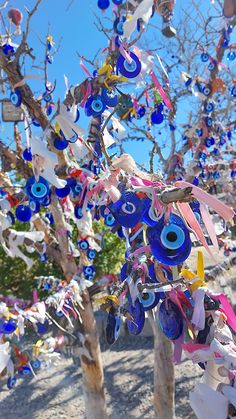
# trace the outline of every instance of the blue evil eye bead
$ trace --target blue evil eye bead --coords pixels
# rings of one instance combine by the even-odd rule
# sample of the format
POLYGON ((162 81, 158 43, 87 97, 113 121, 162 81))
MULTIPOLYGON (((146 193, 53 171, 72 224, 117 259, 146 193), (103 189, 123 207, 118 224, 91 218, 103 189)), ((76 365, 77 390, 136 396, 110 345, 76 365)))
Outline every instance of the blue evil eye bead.
POLYGON ((40 203, 37 201, 29 201, 29 206, 32 212, 34 213, 38 213, 40 210, 40 203))
POLYGON ((230 51, 227 55, 227 60, 232 61, 234 61, 236 57, 236 53, 234 51, 230 51))
POLYGON ((114 32, 119 35, 123 35, 123 25, 126 20, 127 19, 123 16, 119 17, 117 17, 114 22, 113 25, 114 32))
POLYGON ((178 339, 181 335, 183 331, 183 319, 180 311, 177 305, 175 304, 170 300, 166 299, 161 303, 159 313, 159 324, 162 331, 168 339, 173 340, 174 340, 178 339))
POLYGON ((31 148, 26 148, 23 152, 23 156, 24 160, 28 161, 32 161, 32 155, 31 148))
POLYGON ((54 140, 54 147, 58 150, 63 150, 67 148, 68 147, 68 143, 65 138, 56 137, 54 140))
POLYGON ((204 142, 206 147, 209 148, 215 144, 215 141, 213 137, 210 137, 206 139, 205 140, 204 142))
POLYGON ((4 334, 9 335, 13 333, 17 329, 17 325, 13 319, 8 319, 10 320, 6 321, 2 324, 1 324, 0 328, 0 332, 4 334))
POLYGON ((53 106, 52 105, 48 103, 46 107, 46 112, 47 116, 50 116, 51 115, 53 110, 53 106))
POLYGON ((108 0, 98 0, 97 5, 101 10, 106 10, 110 5, 110 1, 108 0))
POLYGON ((107 319, 106 332, 106 339, 108 344, 112 345, 117 339, 119 335, 121 326, 121 321, 120 316, 116 315, 113 308, 111 308, 108 315, 107 319))
POLYGON ((8 211, 6 215, 7 219, 10 223, 12 226, 15 222, 15 218, 12 212, 10 211, 8 211))
POLYGON ((146 111, 145 107, 140 107, 137 112, 137 119, 140 119, 145 115, 146 111))
POLYGON ((220 178, 220 173, 217 171, 213 173, 213 178, 216 180, 220 178))
POLYGON ((235 178, 236 176, 236 170, 232 170, 230 174, 231 178, 235 178))
POLYGON ((64 314, 63 311, 59 310, 55 310, 55 312, 54 312, 56 316, 56 317, 61 318, 65 315, 64 314))
POLYGON ((14 388, 16 384, 17 379, 16 376, 12 376, 14 377, 9 377, 7 381, 7 386, 9 390, 14 388))
POLYGON ((188 257, 191 251, 191 243, 189 231, 184 223, 180 217, 174 214, 171 214, 169 220, 169 224, 165 225, 163 217, 154 227, 149 227, 147 230, 147 235, 151 249, 152 253, 157 260, 162 263, 167 265, 174 266, 180 264, 185 261, 188 257))
POLYGON ((43 334, 47 332, 49 327, 49 323, 48 320, 44 320, 46 321, 43 323, 39 323, 41 322, 36 323, 37 331, 39 334, 43 334))
POLYGON ((55 188, 55 192, 58 197, 60 198, 64 198, 70 194, 70 190, 71 190, 69 186, 67 185, 63 188, 55 188))
POLYGON ((129 228, 135 227, 141 220, 143 213, 143 203, 139 197, 135 193, 131 192, 125 192, 118 201, 110 205, 109 207, 114 217, 119 224, 124 227, 129 228))
POLYGON ((108 89, 104 88, 103 87, 101 94, 102 99, 106 106, 111 107, 115 107, 117 105, 118 101, 118 97, 115 93, 114 91, 109 91, 108 89))
POLYGON ((202 62, 207 62, 209 59, 209 54, 207 53, 202 53, 200 57, 202 62))
POLYGON ((78 205, 75 205, 74 210, 74 214, 77 219, 81 219, 83 216, 82 207, 78 205))
POLYGON ((51 203, 51 197, 49 196, 47 196, 44 200, 40 201, 40 204, 45 207, 49 206, 51 203))
POLYGON ((89 244, 87 240, 80 240, 78 243, 79 248, 82 250, 87 250, 89 248, 89 244))
POLYGON ((104 224, 109 227, 114 227, 117 223, 116 219, 115 218, 112 214, 111 212, 110 214, 106 215, 104 219, 104 224))
POLYGON ((234 97, 236 97, 236 86, 233 86, 231 90, 231 95, 234 97))
POLYGON ((198 186, 199 184, 199 179, 196 177, 195 176, 192 182, 193 185, 198 186))
POLYGON ((213 153, 215 156, 219 156, 220 154, 220 153, 219 149, 215 148, 213 149, 213 153))
POLYGON ((32 373, 31 369, 29 368, 31 367, 24 365, 26 366, 20 367, 22 368, 18 370, 18 373, 25 376, 26 375, 28 375, 32 373))
POLYGON ((96 95, 98 96, 90 96, 87 101, 85 105, 85 114, 88 116, 98 116, 102 115, 102 114, 106 108, 106 104, 105 104, 101 95, 96 95))
POLYGON ((26 187, 25 186, 27 196, 32 200, 34 201, 38 201, 41 203, 47 198, 50 193, 50 190, 48 182, 44 178, 40 176, 38 182, 36 182, 35 177, 32 176, 32 177, 27 180, 26 187))
POLYGON ((164 116, 162 112, 158 111, 153 111, 155 112, 152 112, 151 116, 151 120, 152 124, 161 124, 163 122, 164 118, 164 116))
POLYGON ((215 69, 216 65, 216 62, 212 61, 211 61, 208 66, 208 70, 213 71, 211 70, 215 69))
POLYGON ((89 266, 84 266, 83 268, 83 272, 86 277, 89 276, 89 277, 93 277, 95 274, 95 270, 93 266, 91 265, 89 266))
POLYGON ((20 107, 20 106, 22 102, 22 95, 20 90, 19 89, 15 89, 15 90, 11 92, 10 96, 10 100, 12 104, 16 107, 20 107))
POLYGON ((53 62, 53 56, 49 54, 47 54, 46 57, 47 62, 50 64, 54 63, 53 62))
POLYGON ((213 119, 211 117, 207 117, 205 118, 205 122, 207 126, 207 127, 211 127, 213 122, 213 119))
POLYGON ((208 102, 204 105, 204 108, 205 112, 210 113, 214 110, 214 103, 210 101, 208 102))
POLYGON ((142 293, 143 294, 139 296, 139 299, 143 306, 144 310, 144 311, 148 311, 154 308, 158 303, 160 299, 159 297, 159 293, 155 292, 151 290, 146 290, 146 291, 142 293))
POLYGON ((15 49, 12 45, 6 44, 2 46, 3 53, 7 56, 9 56, 15 53, 15 49))
POLYGON ((43 93, 42 98, 46 103, 52 102, 52 95, 48 92, 47 91, 43 93))
POLYGON ((210 95, 212 91, 212 90, 211 86, 207 85, 202 88, 202 92, 206 97, 210 95))
POLYGON ((94 260, 96 256, 97 253, 96 250, 92 249, 88 249, 87 252, 87 258, 90 260, 94 260))
POLYGON ((80 118, 80 112, 78 108, 77 107, 76 113, 76 117, 74 121, 74 123, 77 123, 80 118))
POLYGON ((119 5, 123 4, 124 0, 112 0, 112 1, 115 5, 119 5))
POLYGON ((16 217, 19 221, 26 222, 27 222, 31 219, 32 213, 30 207, 25 205, 19 205, 16 209, 16 214, 15 212, 16 217))
POLYGON ((132 303, 129 304, 128 309, 129 313, 130 313, 134 320, 133 321, 127 320, 126 321, 127 326, 129 333, 136 335, 140 334, 144 326, 145 320, 145 314, 143 306, 138 297, 135 301, 134 305, 132 305, 132 303))
POLYGON ((132 62, 130 63, 120 54, 117 61, 117 71, 118 71, 125 77, 130 78, 134 78, 138 76, 141 71, 141 63, 137 56, 132 52, 130 52, 130 56, 132 60, 132 62))
POLYGON ((31 360, 30 365, 31 363, 32 368, 35 369, 35 370, 40 369, 41 365, 41 361, 38 359, 34 359, 36 360, 31 360))
POLYGON ((82 185, 80 184, 75 183, 75 184, 71 186, 72 196, 75 197, 80 197, 82 192, 82 185))
POLYGON ((36 120, 35 118, 32 118, 32 124, 37 127, 40 127, 40 125, 36 120))
POLYGON ((52 213, 49 212, 45 214, 45 216, 48 220, 51 226, 52 225, 54 224, 54 219, 52 213))

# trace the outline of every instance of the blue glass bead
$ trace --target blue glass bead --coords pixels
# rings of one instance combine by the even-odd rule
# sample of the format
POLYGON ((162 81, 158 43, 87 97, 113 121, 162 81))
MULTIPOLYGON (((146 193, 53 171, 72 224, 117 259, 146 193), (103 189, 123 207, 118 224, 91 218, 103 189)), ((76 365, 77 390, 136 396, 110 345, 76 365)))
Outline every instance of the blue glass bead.
POLYGON ((108 0, 98 0, 97 5, 101 10, 106 10, 110 5, 110 1, 108 0))
POLYGON ((23 152, 23 156, 24 160, 28 161, 32 161, 32 155, 31 148, 26 148, 23 152))
POLYGON ((63 188, 55 188, 55 192, 56 194, 59 198, 63 198, 69 195, 70 194, 70 190, 71 190, 69 186, 67 185, 63 188))
POLYGON ((28 222, 31 218, 32 213, 30 207, 25 205, 19 205, 16 209, 16 218, 20 221, 24 222, 28 222))

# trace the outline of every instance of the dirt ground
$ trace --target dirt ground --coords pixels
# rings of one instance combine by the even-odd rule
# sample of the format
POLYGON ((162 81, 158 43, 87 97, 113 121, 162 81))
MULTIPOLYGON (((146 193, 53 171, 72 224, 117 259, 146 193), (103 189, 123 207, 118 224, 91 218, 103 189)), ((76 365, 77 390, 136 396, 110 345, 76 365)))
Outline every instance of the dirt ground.
MULTIPOLYGON (((81 368, 73 364, 72 359, 62 358, 58 365, 44 370, 40 370, 36 378, 26 377, 18 380, 17 386, 11 392, 7 389, 5 381, 0 381, 0 419, 51 419, 84 418, 84 406, 83 401, 81 368)), ((153 342, 152 337, 122 337, 109 349, 107 344, 102 343, 102 353, 104 365, 106 391, 109 419, 151 419, 155 417, 152 404, 153 392, 153 342)), ((188 393, 194 386, 197 380, 202 373, 200 367, 194 365, 186 359, 181 364, 175 368, 176 376, 176 419, 194 419, 195 417, 188 403, 188 393)), ((227 285, 231 290, 235 288, 236 271, 226 275, 227 285)), ((191 265, 195 264, 194 253, 191 257, 191 265)), ((210 260, 206 257, 206 265, 210 265, 210 260)), ((221 260, 226 259, 221 255, 221 260)))

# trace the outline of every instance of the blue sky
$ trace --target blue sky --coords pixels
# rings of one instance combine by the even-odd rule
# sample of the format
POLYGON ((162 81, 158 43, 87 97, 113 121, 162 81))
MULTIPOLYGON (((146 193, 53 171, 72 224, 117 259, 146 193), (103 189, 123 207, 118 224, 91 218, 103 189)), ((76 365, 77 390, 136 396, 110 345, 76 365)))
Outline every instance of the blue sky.
MULTIPOLYGON (((45 40, 48 29, 50 23, 50 32, 55 42, 55 47, 57 47, 61 38, 61 45, 58 53, 55 57, 53 64, 48 66, 48 71, 49 79, 52 83, 56 78, 57 86, 54 96, 55 101, 59 98, 63 99, 65 93, 64 74, 69 78, 69 84, 79 84, 86 76, 80 66, 76 51, 88 58, 92 59, 99 48, 102 49, 107 46, 107 40, 103 33, 99 32, 94 25, 95 18, 94 13, 103 18, 111 17, 112 6, 108 12, 102 13, 97 6, 97 0, 74 0, 68 11, 66 10, 71 0, 43 0, 43 1, 31 22, 31 31, 28 44, 34 48, 34 52, 37 58, 37 64, 43 61, 44 53, 44 48, 39 39, 45 40)), ((126 146, 126 150, 132 154, 140 163, 148 159, 149 145, 142 143, 133 143, 126 146)), ((177 27, 181 14, 182 7, 188 8, 191 2, 190 0, 177 0, 173 24, 177 27)), ((24 5, 31 9, 36 0, 12 0, 10 3, 12 7, 20 8, 25 16, 24 5)), ((31 83, 36 96, 42 94, 44 90, 43 80, 31 83)), ((200 4, 201 11, 204 15, 211 5, 210 0, 202 0, 200 4)), ((150 35, 145 35, 146 39, 162 36, 158 30, 150 28, 150 35)), ((184 123, 186 117, 187 103, 183 103, 183 108, 181 113, 178 117, 184 123)), ((161 28, 161 18, 156 14, 152 20, 152 24, 161 28)), ((80 123, 86 128, 89 123, 89 119, 83 115, 82 110, 80 123)), ((31 73, 35 75, 43 75, 37 68, 31 68, 31 73)), ((8 128, 2 131, 2 135, 11 135, 8 128)), ((29 66, 25 71, 29 73, 29 66)), ((92 73, 92 68, 88 66, 89 69, 92 73)), ((168 49, 168 40, 166 40, 167 44, 168 49)))

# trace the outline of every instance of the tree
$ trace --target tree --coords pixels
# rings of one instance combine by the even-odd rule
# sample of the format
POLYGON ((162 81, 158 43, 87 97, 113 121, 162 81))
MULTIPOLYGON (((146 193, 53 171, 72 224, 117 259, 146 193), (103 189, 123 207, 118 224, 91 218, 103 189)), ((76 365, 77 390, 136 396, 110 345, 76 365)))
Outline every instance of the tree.
MULTIPOLYGON (((145 44, 144 23, 150 18, 154 5, 152 1, 139 2, 132 8, 128 1, 128 12, 132 16, 124 22, 127 10, 122 2, 113 1, 118 7, 113 29, 105 28, 99 17, 96 24, 108 39, 108 47, 104 64, 100 67, 95 60, 83 59, 94 66, 95 72, 78 85, 68 88, 63 102, 58 101, 55 114, 51 115, 53 100, 52 96, 54 87, 48 80, 47 68, 52 59, 53 42, 49 32, 46 39, 43 72, 45 79, 45 91, 40 99, 36 99, 23 73, 23 66, 28 58, 34 59, 33 50, 27 45, 31 19, 42 1, 38 0, 28 15, 20 44, 14 49, 7 27, 0 54, 0 66, 4 74, 2 86, 10 90, 11 103, 22 108, 28 145, 26 150, 22 150, 20 135, 15 127, 15 146, 11 149, 1 140, 2 170, 0 181, 4 193, 1 201, 2 243, 9 255, 18 255, 31 267, 31 260, 22 252, 20 245, 31 251, 35 249, 43 257, 47 256, 57 269, 61 269, 65 281, 76 286, 73 281, 78 280, 79 296, 74 309, 78 320, 72 336, 82 346, 81 357, 84 385, 86 416, 90 418, 106 418, 103 376, 99 344, 91 302, 91 298, 101 290, 99 283, 88 286, 85 280, 92 280, 95 272, 91 261, 94 257, 94 251, 99 249, 99 241, 92 228, 92 216, 99 221, 102 215, 106 226, 115 225, 113 232, 125 235, 128 251, 137 252, 140 244, 136 238, 137 231, 128 232, 128 227, 122 230, 116 222, 116 205, 134 177, 145 181, 147 185, 155 181, 154 197, 166 213, 173 206, 184 213, 185 205, 192 200, 192 187, 168 187, 155 171, 155 160, 157 156, 168 181, 180 179, 175 177, 177 165, 184 172, 179 155, 183 156, 193 147, 194 156, 199 156, 203 142, 209 134, 203 123, 206 101, 199 76, 190 74, 190 61, 180 62, 181 70, 185 85, 180 89, 176 79, 176 63, 168 64, 160 46, 160 59, 162 71, 160 78, 153 69, 151 51, 148 56, 142 47, 131 52, 131 48, 139 41, 145 44), (189 115, 188 126, 184 127, 185 143, 179 148, 176 132, 178 103, 180 98, 186 98, 191 94, 190 85, 200 91, 202 103, 195 115, 189 115), (133 159, 122 152, 126 141, 138 140, 151 142, 150 168, 138 168, 133 159), (90 129, 86 140, 82 141, 83 129, 75 124, 78 105, 85 106, 86 115, 91 117, 90 129), (163 120, 170 130, 171 143, 165 156, 162 150, 163 144, 156 137, 156 128, 163 120), (10 228, 14 212, 19 221, 31 221, 31 231, 19 232, 10 228), (138 87, 137 95, 133 95, 132 77, 140 75, 141 63, 147 70, 143 78, 134 80, 138 87), (187 137, 196 133, 196 129, 205 131, 194 147, 187 137), (120 158, 115 159, 108 149, 116 140, 121 153, 120 158), (32 128, 35 123, 42 128, 43 141, 35 137, 32 128), (125 44, 119 38, 120 24, 124 23, 127 39, 125 44), (48 205, 50 209, 49 224, 45 218, 45 209, 48 205), (132 33, 138 21, 139 33, 135 39, 132 33), (200 114, 201 126, 193 127, 200 114), (167 69, 173 71, 170 78, 165 71, 162 62, 167 69), (144 16, 143 5, 149 12, 144 16), (75 247, 75 243, 80 247, 79 253, 75 247), (134 241, 129 240, 133 233, 134 241)), ((165 353, 166 359, 170 364, 168 381, 163 388, 168 388, 167 397, 165 391, 156 392, 156 409, 160 419, 174 417, 173 378, 173 366, 171 362, 171 343, 162 337, 152 321, 155 333, 156 360, 161 372, 160 356, 165 353)), ((185 52, 190 44, 195 58, 196 46, 204 36, 198 29, 192 39, 186 37, 186 16, 178 29, 177 37, 168 42, 170 49, 185 52)), ((112 320, 117 316, 117 302, 127 286, 126 282, 114 290, 114 295, 106 297, 102 307, 109 310, 112 320)), ((159 3, 158 10, 164 17, 166 26, 162 32, 169 37, 175 32, 169 25, 173 7, 163 10, 159 3)), ((11 21, 16 24, 18 36, 22 13, 12 8, 8 14, 11 21)), ((214 33, 207 33, 211 20, 198 27, 204 32, 208 46, 214 44, 214 33)), ((217 62, 221 62, 228 45, 222 44, 217 51, 217 62)), ((154 266, 156 276, 166 283, 168 272, 163 274, 159 266, 154 266)), ((122 248, 123 244, 107 235, 107 245, 122 248)), ((210 72, 209 90, 216 79, 218 68, 214 67, 210 72)), ((139 263, 134 275, 135 282, 142 276, 144 267, 139 263)), ((130 308, 121 311, 133 325, 134 320, 130 308)), ((224 102, 224 115, 228 115, 232 110, 226 98, 224 102)), ((131 275, 132 271, 128 253, 126 275, 131 275)), ((99 7, 106 10, 109 1, 99 1, 99 7)), ((98 255, 97 268, 106 266, 107 254, 101 265, 98 255)), ((141 190, 138 200, 145 198, 141 190)), ((232 216, 229 211, 226 218, 232 216)), ((117 256, 114 248, 113 257, 117 256)), ((197 12, 202 20, 198 7, 197 12)), ((163 380, 167 378, 164 372, 163 380)), ((64 288, 71 292, 71 288, 64 288)), ((218 127, 213 125, 212 130, 218 127)))

